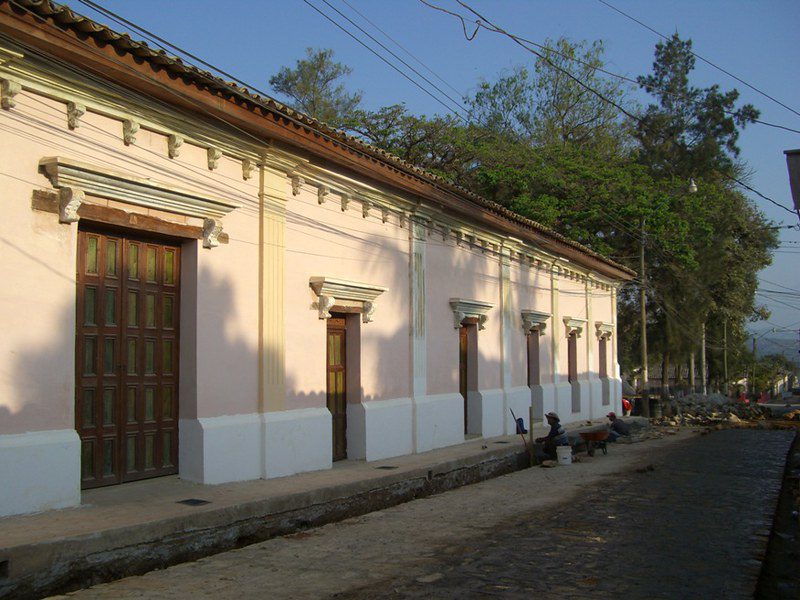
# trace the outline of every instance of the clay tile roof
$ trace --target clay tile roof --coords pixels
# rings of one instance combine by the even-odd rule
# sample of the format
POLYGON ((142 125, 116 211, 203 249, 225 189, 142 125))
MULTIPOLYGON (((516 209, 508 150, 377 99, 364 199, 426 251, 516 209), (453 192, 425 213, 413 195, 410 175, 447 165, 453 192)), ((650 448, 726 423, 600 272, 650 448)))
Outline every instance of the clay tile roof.
POLYGON ((423 180, 457 195, 512 222, 538 232, 631 275, 636 275, 634 271, 539 223, 518 214, 497 203, 484 198, 439 176, 406 161, 388 152, 293 109, 268 96, 252 93, 246 88, 232 82, 228 82, 210 72, 186 63, 178 57, 170 55, 163 50, 152 50, 145 42, 132 39, 127 33, 120 33, 75 12, 67 6, 54 3, 50 0, 0 0, 0 4, 7 3, 36 15, 44 20, 49 19, 60 29, 74 31, 111 44, 117 49, 157 65, 190 81, 202 85, 211 92, 226 98, 244 100, 251 104, 287 116, 305 126, 309 131, 321 133, 366 155, 411 173, 423 180))

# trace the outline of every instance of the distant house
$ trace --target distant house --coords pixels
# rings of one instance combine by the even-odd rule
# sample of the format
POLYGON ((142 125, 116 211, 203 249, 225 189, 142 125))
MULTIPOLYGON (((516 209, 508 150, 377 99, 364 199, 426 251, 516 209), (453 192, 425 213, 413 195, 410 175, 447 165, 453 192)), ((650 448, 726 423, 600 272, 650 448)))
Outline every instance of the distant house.
POLYGON ((493 437, 515 432, 510 410, 536 422, 553 409, 567 422, 595 418, 621 407, 616 335, 616 289, 633 276, 629 270, 541 226, 267 98, 259 97, 46 0, 0 0, 0 185, 2 257, 0 374, 0 516, 77 505, 82 489, 172 474, 206 484, 275 477, 328 468, 338 459, 371 461, 462 443, 467 436, 493 437))

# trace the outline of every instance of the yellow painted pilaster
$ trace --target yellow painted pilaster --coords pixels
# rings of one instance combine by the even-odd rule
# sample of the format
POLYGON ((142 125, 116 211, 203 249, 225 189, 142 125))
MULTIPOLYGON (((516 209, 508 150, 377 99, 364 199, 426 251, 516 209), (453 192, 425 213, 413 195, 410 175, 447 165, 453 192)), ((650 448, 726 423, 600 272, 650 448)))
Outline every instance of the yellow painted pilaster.
POLYGON ((259 395, 261 412, 281 411, 285 409, 286 388, 285 383, 285 313, 284 309, 285 261, 285 232, 288 186, 286 174, 262 164, 259 170, 259 361, 259 395))

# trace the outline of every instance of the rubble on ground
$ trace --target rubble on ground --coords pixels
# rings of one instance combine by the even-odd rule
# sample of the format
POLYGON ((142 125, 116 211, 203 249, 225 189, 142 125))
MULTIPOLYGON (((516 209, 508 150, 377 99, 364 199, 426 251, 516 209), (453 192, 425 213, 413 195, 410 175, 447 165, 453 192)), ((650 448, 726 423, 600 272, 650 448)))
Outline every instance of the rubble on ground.
POLYGON ((789 412, 788 412, 783 415, 783 419, 791 421, 800 421, 800 410, 794 410, 789 412))
MULTIPOLYGON (((746 404, 719 394, 690 394, 685 396, 666 401, 662 405, 665 415, 651 419, 654 425, 671 426, 695 426, 722 425, 726 424, 735 426, 744 422, 763 421, 770 418, 771 414, 769 408, 756 404, 746 404)), ((793 411, 798 413, 796 419, 800 421, 800 411, 793 411)))

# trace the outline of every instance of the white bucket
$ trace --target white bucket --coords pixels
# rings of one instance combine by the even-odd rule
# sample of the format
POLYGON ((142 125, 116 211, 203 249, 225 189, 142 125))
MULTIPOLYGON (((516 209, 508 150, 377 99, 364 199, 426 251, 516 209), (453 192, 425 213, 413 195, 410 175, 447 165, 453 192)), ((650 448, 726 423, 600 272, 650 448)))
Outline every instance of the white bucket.
POLYGON ((572 462, 572 450, 570 446, 557 446, 556 449, 557 457, 557 461, 559 465, 570 465, 572 462))

